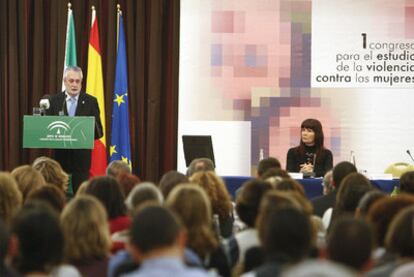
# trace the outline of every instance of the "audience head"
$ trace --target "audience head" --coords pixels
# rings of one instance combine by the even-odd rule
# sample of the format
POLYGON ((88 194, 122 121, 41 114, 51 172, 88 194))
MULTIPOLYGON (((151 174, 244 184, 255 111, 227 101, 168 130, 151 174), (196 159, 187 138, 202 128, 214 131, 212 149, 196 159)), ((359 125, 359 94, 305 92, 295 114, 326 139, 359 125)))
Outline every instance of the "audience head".
POLYGON ((334 166, 332 175, 333 183, 333 184, 337 190, 338 190, 341 185, 342 180, 349 174, 352 173, 357 172, 356 166, 351 163, 346 161, 342 161, 334 166))
POLYGON ((187 247, 194 251, 203 259, 218 246, 218 242, 211 227, 212 223, 211 205, 207 195, 203 189, 193 184, 184 184, 172 190, 166 202, 166 206, 178 216, 188 232, 187 237, 188 235, 187 247))
POLYGON ((414 256, 414 207, 412 206, 403 209, 398 213, 392 221, 386 236, 386 244, 387 250, 393 253, 398 254, 399 257, 404 258, 408 258, 412 259, 414 256))
POLYGON ((355 272, 350 270, 349 268, 333 262, 326 260, 315 259, 313 260, 307 260, 293 267, 289 268, 284 272, 282 273, 281 277, 316 277, 314 276, 323 277, 329 277, 333 276, 338 277, 354 277, 359 276, 355 272))
POLYGON ((359 173, 349 173, 342 181, 339 190, 337 194, 336 199, 335 213, 340 214, 349 213, 353 215, 355 212, 361 198, 368 192, 374 189, 369 180, 363 175, 359 173))
POLYGON ((405 208, 414 204, 414 196, 407 194, 401 194, 394 197, 386 197, 375 202, 369 210, 367 217, 368 221, 372 224, 376 241, 378 247, 384 246, 384 240, 390 224, 393 219, 398 212, 405 208))
POLYGON ((351 217, 344 216, 333 223, 332 227, 327 239, 327 250, 329 259, 345 265, 358 271, 363 271, 368 269, 373 245, 373 235, 369 225, 365 222, 351 217))
POLYGON ((41 173, 29 165, 25 165, 17 167, 11 172, 12 175, 15 179, 17 183, 18 187, 22 194, 23 200, 24 201, 29 193, 33 190, 34 190, 46 184, 46 182, 44 178, 41 173))
POLYGON ((275 158, 273 157, 270 157, 260 160, 257 168, 257 175, 259 179, 267 170, 268 170, 272 168, 281 169, 281 165, 279 161, 275 158))
POLYGON ((131 173, 131 169, 129 165, 126 163, 120 160, 115 160, 111 162, 110 162, 107 167, 106 170, 106 175, 110 177, 117 178, 118 175, 123 172, 130 173, 131 173))
POLYGON ((293 191, 298 193, 304 197, 306 197, 305 192, 305 191, 302 185, 295 180, 290 178, 284 178, 274 186, 275 189, 279 191, 293 191))
POLYGON ((62 211, 66 203, 66 199, 64 194, 60 189, 55 186, 51 185, 45 185, 33 190, 28 194, 27 199, 28 202, 35 200, 40 201, 42 201, 50 205, 54 210, 56 212, 60 214, 62 211))
POLYGON ((364 219, 365 218, 366 218, 368 212, 371 206, 377 201, 386 197, 388 196, 383 192, 379 190, 372 190, 368 192, 361 198, 361 199, 358 204, 356 212, 356 217, 364 219))
POLYGON ((266 257, 273 258, 283 259, 287 262, 297 262, 306 257, 311 247, 312 233, 311 223, 309 217, 299 210, 292 208, 283 208, 271 211, 263 221, 258 225, 259 235, 264 251, 266 257))
POLYGON ((85 193, 92 195, 99 199, 104 206, 108 215, 109 219, 114 219, 118 217, 126 215, 126 207, 124 202, 125 198, 118 183, 114 178, 110 177, 96 177, 91 180, 86 188, 85 193))
POLYGON ((66 192, 68 187, 69 179, 68 175, 62 168, 60 164, 56 161, 50 158, 43 156, 35 159, 32 165, 32 167, 40 172, 44 178, 47 183, 56 186, 64 192, 66 192))
POLYGON ((40 202, 32 202, 25 204, 14 219, 12 226, 12 232, 16 237, 18 241, 18 253, 15 260, 15 267, 21 274, 25 275, 32 272, 43 273, 50 273, 53 268, 61 263, 63 256, 64 239, 59 220, 56 213, 52 211, 48 205, 40 202))
POLYGON ((400 192, 403 193, 407 193, 414 194, 414 171, 407 171, 409 172, 405 172, 400 178, 400 192))
POLYGON ((187 176, 190 177, 195 173, 197 172, 204 171, 213 171, 214 173, 215 167, 213 161, 207 158, 196 158, 198 159, 194 159, 190 164, 187 170, 187 176))
POLYGON ((164 197, 164 199, 167 199, 169 194, 174 187, 180 184, 186 183, 190 182, 187 176, 177 171, 171 170, 164 174, 161 179, 158 185, 158 186, 162 193, 164 197))
POLYGON ((141 181, 137 176, 131 173, 124 172, 120 172, 116 178, 116 179, 118 182, 125 197, 126 198, 134 187, 140 183, 141 181))
POLYGON ((333 172, 334 171, 330 170, 324 175, 323 180, 323 194, 326 195, 330 193, 334 190, 333 181, 333 172))
POLYGON ((213 209, 213 213, 219 215, 219 217, 224 218, 230 214, 232 209, 232 205, 229 194, 223 180, 212 171, 203 171, 194 173, 190 179, 191 182, 195 183, 204 189, 209 197, 213 209))
POLYGON ((12 219, 19 209, 22 203, 22 197, 21 193, 18 188, 17 184, 15 180, 10 173, 0 172, 0 219, 3 220, 6 225, 10 225, 12 219))
POLYGON ((259 210, 260 203, 264 194, 272 189, 271 185, 267 182, 258 179, 254 179, 248 181, 244 183, 239 194, 237 195, 236 204, 236 210, 239 217, 246 225, 250 227, 254 227, 259 210))
POLYGON ((130 242, 134 258, 138 261, 145 260, 145 257, 151 256, 151 253, 156 253, 160 255, 165 254, 160 252, 174 250, 178 252, 182 255, 185 244, 183 235, 183 231, 178 219, 173 213, 165 208, 158 206, 147 206, 141 210, 134 216, 132 224, 130 228, 130 242))
POLYGON ((86 195, 82 195, 70 201, 61 214, 61 218, 63 233, 66 241, 65 250, 65 259, 69 262, 81 262, 85 260, 89 260, 102 258, 108 256, 110 248, 111 242, 105 209, 101 203, 94 197, 86 195))
POLYGON ((152 202, 157 204, 162 205, 164 200, 163 196, 160 191, 153 183, 148 182, 144 182, 134 187, 128 196, 125 201, 127 207, 130 212, 135 211, 143 204, 148 202, 152 202))

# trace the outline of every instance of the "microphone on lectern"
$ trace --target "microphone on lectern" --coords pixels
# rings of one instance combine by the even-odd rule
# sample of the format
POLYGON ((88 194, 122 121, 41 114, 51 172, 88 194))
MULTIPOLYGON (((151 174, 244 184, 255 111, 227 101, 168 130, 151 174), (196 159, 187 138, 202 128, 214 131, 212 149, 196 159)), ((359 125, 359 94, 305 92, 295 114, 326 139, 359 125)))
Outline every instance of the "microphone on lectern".
POLYGON ((414 159, 410 152, 411 151, 407 149, 406 152, 410 157, 413 162, 414 162, 414 159))

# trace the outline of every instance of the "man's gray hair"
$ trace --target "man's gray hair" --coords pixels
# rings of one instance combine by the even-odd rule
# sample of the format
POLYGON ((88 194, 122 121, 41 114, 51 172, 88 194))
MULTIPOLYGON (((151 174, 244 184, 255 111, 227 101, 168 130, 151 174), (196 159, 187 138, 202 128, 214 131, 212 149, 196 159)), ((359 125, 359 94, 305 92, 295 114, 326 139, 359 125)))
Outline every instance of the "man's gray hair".
POLYGON ((121 172, 124 172, 131 173, 131 169, 128 164, 120 160, 115 160, 111 162, 110 162, 107 167, 106 170, 106 175, 109 176, 116 178, 121 172))
POLYGON ((76 72, 80 74, 81 79, 83 79, 83 73, 81 68, 77 66, 69 66, 64 69, 63 79, 66 79, 67 75, 69 71, 76 72))

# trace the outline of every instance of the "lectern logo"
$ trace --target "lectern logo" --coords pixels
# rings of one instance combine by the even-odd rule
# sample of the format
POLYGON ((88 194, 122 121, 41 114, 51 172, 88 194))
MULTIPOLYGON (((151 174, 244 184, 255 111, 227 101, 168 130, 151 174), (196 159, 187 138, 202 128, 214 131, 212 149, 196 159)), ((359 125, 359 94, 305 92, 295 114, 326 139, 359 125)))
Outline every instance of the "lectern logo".
POLYGON ((70 130, 70 126, 66 123, 62 121, 55 121, 51 123, 50 123, 47 128, 50 131, 57 129, 56 134, 59 135, 61 134, 62 130, 65 131, 66 131, 70 130))

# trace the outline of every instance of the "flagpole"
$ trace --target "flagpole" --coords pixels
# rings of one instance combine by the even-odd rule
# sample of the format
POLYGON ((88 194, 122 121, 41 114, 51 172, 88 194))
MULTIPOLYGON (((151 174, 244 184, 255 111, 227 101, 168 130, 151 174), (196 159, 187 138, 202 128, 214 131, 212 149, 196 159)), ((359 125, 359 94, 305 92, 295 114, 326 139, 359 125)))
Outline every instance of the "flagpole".
POLYGON ((118 43, 119 37, 119 28, 120 16, 122 13, 120 4, 117 4, 117 45, 116 43, 118 49, 118 47, 119 41, 118 43))
POLYGON ((96 12, 95 7, 93 4, 91 7, 92 12, 91 19, 91 28, 92 26, 96 16, 96 12))

